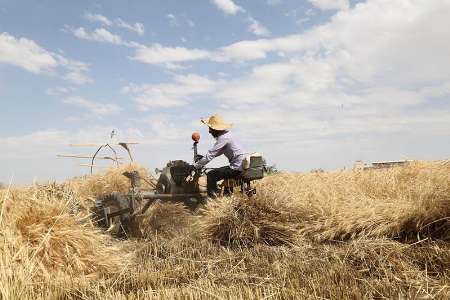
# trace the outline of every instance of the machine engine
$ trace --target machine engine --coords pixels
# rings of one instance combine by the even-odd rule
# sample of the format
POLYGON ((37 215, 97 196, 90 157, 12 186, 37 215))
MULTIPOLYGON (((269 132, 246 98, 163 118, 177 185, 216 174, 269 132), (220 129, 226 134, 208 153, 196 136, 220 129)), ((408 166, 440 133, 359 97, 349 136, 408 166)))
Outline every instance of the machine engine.
MULTIPOLYGON (((166 167, 162 170, 156 185, 156 194, 170 194, 174 195, 181 194, 197 194, 200 196, 202 192, 206 192, 206 189, 202 187, 204 186, 199 184, 200 179, 202 179, 199 174, 193 172, 192 165, 182 160, 175 160, 167 163, 166 167)), ((186 205, 190 207, 201 202, 204 197, 190 197, 184 201, 186 205)))

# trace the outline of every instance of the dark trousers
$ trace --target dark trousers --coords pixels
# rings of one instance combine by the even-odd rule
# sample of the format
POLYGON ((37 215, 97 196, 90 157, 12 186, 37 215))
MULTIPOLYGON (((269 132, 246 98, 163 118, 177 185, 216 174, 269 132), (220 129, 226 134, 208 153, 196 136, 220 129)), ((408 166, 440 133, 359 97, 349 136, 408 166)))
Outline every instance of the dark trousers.
POLYGON ((224 179, 228 179, 238 177, 241 173, 241 171, 231 169, 229 166, 224 166, 224 167, 213 169, 207 173, 207 188, 208 196, 213 198, 217 195, 218 189, 217 182, 224 179))

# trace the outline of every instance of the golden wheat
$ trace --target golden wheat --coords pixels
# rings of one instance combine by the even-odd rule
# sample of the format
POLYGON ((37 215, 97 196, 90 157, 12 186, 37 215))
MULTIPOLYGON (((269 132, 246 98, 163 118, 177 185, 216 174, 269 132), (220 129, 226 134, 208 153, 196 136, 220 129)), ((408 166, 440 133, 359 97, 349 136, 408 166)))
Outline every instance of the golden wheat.
POLYGON ((257 184, 258 194, 250 199, 238 195, 209 202, 196 216, 179 204, 159 203, 152 206, 140 219, 140 237, 126 241, 116 240, 101 232, 91 223, 89 213, 95 197, 115 191, 126 193, 129 189, 128 180, 120 173, 136 169, 152 184, 151 177, 145 169, 135 164, 60 184, 52 183, 22 188, 0 189, 0 299, 187 299, 335 298, 429 298, 448 299, 450 295, 450 164, 444 163, 416 163, 405 167, 366 171, 343 171, 307 174, 281 173, 264 179, 257 184))

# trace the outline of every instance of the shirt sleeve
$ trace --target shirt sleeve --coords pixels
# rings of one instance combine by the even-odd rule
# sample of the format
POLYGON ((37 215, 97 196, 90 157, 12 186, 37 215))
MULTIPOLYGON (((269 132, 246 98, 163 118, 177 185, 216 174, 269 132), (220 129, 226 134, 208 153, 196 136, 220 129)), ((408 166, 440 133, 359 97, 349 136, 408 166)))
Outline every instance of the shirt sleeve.
POLYGON ((224 153, 224 149, 227 143, 227 139, 218 139, 214 145, 213 148, 208 151, 207 154, 196 163, 193 165, 197 168, 203 167, 213 159, 218 156, 219 156, 224 153))

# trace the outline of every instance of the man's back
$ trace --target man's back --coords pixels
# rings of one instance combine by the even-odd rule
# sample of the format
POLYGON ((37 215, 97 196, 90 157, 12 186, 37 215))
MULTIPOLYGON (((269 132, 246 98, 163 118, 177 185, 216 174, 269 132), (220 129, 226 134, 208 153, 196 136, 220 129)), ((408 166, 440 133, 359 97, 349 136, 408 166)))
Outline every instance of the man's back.
POLYGON ((223 149, 223 153, 228 159, 230 163, 230 167, 235 170, 242 170, 242 162, 245 156, 245 152, 240 142, 228 131, 218 137, 215 146, 218 145, 218 147, 223 149))
POLYGON ((242 169, 242 162, 245 156, 245 152, 239 141, 233 137, 229 131, 226 131, 215 137, 216 141, 213 147, 208 151, 204 157, 197 162, 197 165, 202 166, 206 165, 208 163, 213 159, 223 154, 225 155, 230 163, 230 169, 241 171, 242 169))

